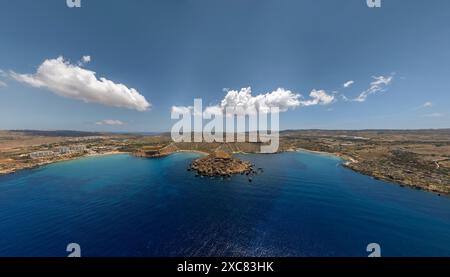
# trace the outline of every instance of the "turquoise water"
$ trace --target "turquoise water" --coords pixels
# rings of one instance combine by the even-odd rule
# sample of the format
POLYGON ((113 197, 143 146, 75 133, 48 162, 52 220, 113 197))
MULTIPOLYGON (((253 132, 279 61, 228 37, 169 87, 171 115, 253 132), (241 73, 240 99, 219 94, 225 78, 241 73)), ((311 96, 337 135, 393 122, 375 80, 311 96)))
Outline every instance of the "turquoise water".
POLYGON ((198 154, 182 153, 159 159, 146 159, 125 155, 90 158, 54 164, 40 168, 0 177, 0 256, 67 256, 66 245, 72 242, 80 244, 82 256, 367 256, 366 247, 369 243, 379 243, 382 256, 450 256, 450 198, 388 184, 353 172, 341 166, 341 161, 333 156, 294 152, 272 155, 245 155, 239 156, 265 169, 264 173, 253 178, 250 184, 245 176, 236 176, 228 180, 196 177, 185 169, 198 154))

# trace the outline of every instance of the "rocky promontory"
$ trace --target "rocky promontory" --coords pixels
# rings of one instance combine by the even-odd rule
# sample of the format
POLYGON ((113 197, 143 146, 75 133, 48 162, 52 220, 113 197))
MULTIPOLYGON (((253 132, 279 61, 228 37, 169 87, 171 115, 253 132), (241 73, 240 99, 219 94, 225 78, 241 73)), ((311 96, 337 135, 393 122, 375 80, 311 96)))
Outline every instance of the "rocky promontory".
POLYGON ((190 170, 196 171, 198 175, 212 177, 216 176, 220 176, 224 177, 239 174, 244 174, 248 175, 253 174, 254 170, 252 164, 249 162, 234 158, 229 154, 223 151, 216 151, 206 157, 198 159, 192 162, 190 170))

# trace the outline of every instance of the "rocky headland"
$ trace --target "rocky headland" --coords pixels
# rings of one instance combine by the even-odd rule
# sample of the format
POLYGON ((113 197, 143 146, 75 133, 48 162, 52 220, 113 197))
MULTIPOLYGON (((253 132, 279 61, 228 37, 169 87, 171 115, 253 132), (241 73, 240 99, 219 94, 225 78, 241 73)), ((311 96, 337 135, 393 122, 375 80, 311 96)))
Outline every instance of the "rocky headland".
POLYGON ((218 176, 223 177, 229 177, 233 175, 240 174, 252 175, 256 173, 253 166, 250 162, 241 160, 233 157, 229 154, 223 151, 218 150, 206 157, 204 157, 196 160, 192 162, 191 167, 187 170, 191 170, 196 171, 198 175, 212 177, 218 176))

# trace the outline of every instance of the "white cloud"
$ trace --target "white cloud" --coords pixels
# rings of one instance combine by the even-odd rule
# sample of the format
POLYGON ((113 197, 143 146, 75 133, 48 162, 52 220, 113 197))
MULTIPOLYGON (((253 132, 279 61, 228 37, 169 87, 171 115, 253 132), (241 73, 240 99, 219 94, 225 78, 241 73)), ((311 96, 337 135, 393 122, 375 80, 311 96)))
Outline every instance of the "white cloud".
POLYGON ((335 101, 335 97, 332 95, 327 94, 324 90, 313 90, 310 94, 311 99, 310 100, 302 101, 300 102, 302 106, 322 105, 327 105, 332 103, 335 101))
POLYGON ((121 121, 119 120, 115 120, 107 119, 109 120, 104 120, 96 122, 96 125, 105 125, 116 126, 123 125, 125 124, 121 121))
POLYGON ((83 56, 81 60, 80 62, 79 60, 78 64, 77 62, 78 66, 82 67, 83 66, 91 61, 91 56, 87 55, 85 56, 83 56))
POLYGON ((172 106, 172 113, 182 114, 189 113, 193 110, 193 106, 187 106, 189 107, 183 106, 172 106))
POLYGON ((425 102, 423 105, 423 107, 427 108, 432 107, 433 107, 433 103, 431 102, 425 102))
POLYGON ((434 113, 423 115, 423 117, 428 117, 435 118, 444 117, 445 115, 444 113, 440 113, 436 112, 437 113, 434 113))
POLYGON ((343 85, 345 88, 347 88, 351 86, 355 83, 353 80, 352 80, 345 82, 343 85))
POLYGON ((243 88, 239 91, 233 90, 228 91, 225 97, 221 102, 220 107, 225 110, 228 107, 234 108, 237 107, 242 107, 246 111, 250 112, 256 110, 263 112, 269 112, 271 107, 278 107, 281 112, 285 112, 290 108, 294 108, 300 105, 300 99, 301 95, 293 93, 289 90, 287 90, 280 88, 270 93, 255 95, 257 96, 252 96, 251 87, 246 87, 248 88, 243 88))
POLYGON ((5 82, 1 81, 0 82, 0 88, 5 87, 7 87, 7 84, 5 82))
MULTIPOLYGON (((313 90, 310 94, 311 99, 303 100, 302 96, 291 91, 281 88, 269 93, 253 96, 250 86, 239 90, 228 90, 224 98, 220 104, 209 106, 205 108, 205 114, 224 114, 227 108, 239 108, 242 113, 247 114, 252 114, 257 111, 264 113, 269 113, 271 108, 278 108, 280 112, 285 112, 290 109, 303 106, 322 105, 326 105, 335 101, 335 97, 322 90, 313 90)), ((173 106, 171 111, 180 113, 192 111, 193 107, 173 106)))
POLYGON ((361 93, 360 95, 353 99, 349 99, 344 96, 346 100, 360 102, 365 102, 366 100, 370 95, 379 93, 385 91, 387 88, 392 82, 394 78, 394 74, 390 74, 392 75, 386 77, 382 76, 374 76, 372 77, 373 81, 370 84, 369 88, 361 93))
MULTIPOLYGON (((109 106, 132 109, 143 111, 150 109, 151 105, 137 90, 104 78, 97 79, 96 72, 85 69, 75 65, 71 64, 62 57, 55 59, 46 59, 40 66, 35 74, 20 74, 11 71, 10 76, 17 81, 22 82, 34 87, 41 88, 46 88, 57 95, 73 99, 81 100, 88 103, 97 103, 109 106)), ((83 60, 90 60, 90 58, 83 57, 83 60)))

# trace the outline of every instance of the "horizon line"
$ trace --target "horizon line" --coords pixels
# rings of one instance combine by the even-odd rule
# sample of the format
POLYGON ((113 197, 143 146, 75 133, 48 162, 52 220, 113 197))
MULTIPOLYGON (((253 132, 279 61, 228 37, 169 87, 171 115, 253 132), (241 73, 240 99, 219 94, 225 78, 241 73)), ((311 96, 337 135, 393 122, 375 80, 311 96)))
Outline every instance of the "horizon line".
MULTIPOLYGON (((170 131, 91 131, 85 130, 63 129, 0 129, 0 131, 5 132, 53 132, 67 132, 90 133, 97 133, 116 134, 161 134, 170 133, 170 131)), ((277 132, 302 131, 441 131, 450 130, 450 126, 445 128, 383 128, 378 128, 356 129, 339 129, 317 128, 312 128, 286 129, 280 130, 277 132)), ((256 130, 258 131, 253 131, 237 132, 240 133, 245 133, 263 131, 271 131, 269 130, 256 130)), ((194 131, 190 133, 195 133, 194 131)))

